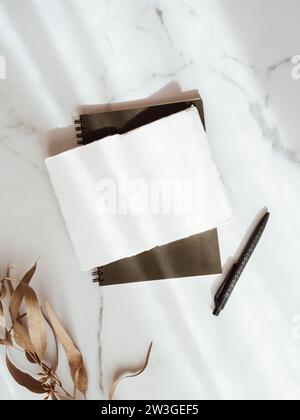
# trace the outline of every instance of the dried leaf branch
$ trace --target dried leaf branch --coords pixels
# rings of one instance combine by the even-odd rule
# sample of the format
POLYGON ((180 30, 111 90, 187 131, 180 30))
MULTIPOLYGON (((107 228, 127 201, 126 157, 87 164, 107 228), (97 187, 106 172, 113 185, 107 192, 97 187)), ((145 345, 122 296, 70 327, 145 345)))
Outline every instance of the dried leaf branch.
POLYGON ((58 400, 75 400, 79 390, 85 397, 88 387, 88 380, 81 354, 66 331, 62 326, 50 305, 46 302, 45 309, 46 314, 43 314, 36 294, 30 285, 31 280, 36 272, 37 264, 20 280, 7 275, 0 283, 0 344, 6 348, 6 365, 11 375, 17 383, 34 393, 45 395, 45 399, 58 400), (66 390, 56 371, 58 360, 58 353, 57 340, 62 344, 68 359, 74 388, 72 393, 66 390), (40 372, 35 377, 23 372, 14 365, 9 354, 11 348, 23 351, 26 361, 39 367, 40 372), (47 337, 46 322, 50 325, 56 344, 56 361, 51 368, 44 361, 47 349, 47 337), (25 313, 20 314, 22 304, 24 303, 25 313))
POLYGON ((114 396, 117 386, 119 385, 121 381, 126 380, 124 379, 134 378, 142 374, 146 369, 148 365, 152 351, 153 343, 151 343, 147 352, 146 358, 143 366, 141 369, 133 373, 125 375, 120 376, 122 377, 117 378, 113 384, 110 389, 109 396, 109 400, 112 400, 114 396))
POLYGON ((84 367, 82 358, 81 354, 72 341, 70 337, 60 323, 49 303, 46 302, 45 309, 47 316, 56 336, 61 343, 64 349, 68 359, 71 373, 74 384, 74 398, 76 398, 77 388, 85 397, 87 392, 88 384, 88 380, 86 372, 84 367))

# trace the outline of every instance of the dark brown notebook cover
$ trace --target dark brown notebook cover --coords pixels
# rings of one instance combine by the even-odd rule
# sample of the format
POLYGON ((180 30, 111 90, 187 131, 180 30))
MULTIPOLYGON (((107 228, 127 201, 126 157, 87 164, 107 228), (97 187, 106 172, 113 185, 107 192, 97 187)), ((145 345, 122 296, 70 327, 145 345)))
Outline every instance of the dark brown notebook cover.
POLYGON ((194 106, 197 108, 200 117, 205 128, 205 121, 204 116, 203 103, 201 99, 197 98, 198 99, 180 102, 149 106, 130 109, 127 108, 123 110, 104 112, 93 114, 81 115, 79 120, 76 121, 76 127, 78 144, 85 145, 112 135, 119 134, 123 134, 127 132, 165 117, 166 117, 194 106))
MULTIPOLYGON (((161 246, 135 256, 111 263, 103 267, 96 268, 94 274, 94 280, 103 286, 126 283, 208 275, 220 274, 222 270, 217 229, 213 230, 161 246)), ((202 122, 205 127, 203 104, 200 98, 174 103, 160 104, 146 107, 128 108, 115 111, 108 111, 83 115, 75 122, 78 144, 85 145, 111 135, 124 133, 193 106, 197 107, 202 122)))

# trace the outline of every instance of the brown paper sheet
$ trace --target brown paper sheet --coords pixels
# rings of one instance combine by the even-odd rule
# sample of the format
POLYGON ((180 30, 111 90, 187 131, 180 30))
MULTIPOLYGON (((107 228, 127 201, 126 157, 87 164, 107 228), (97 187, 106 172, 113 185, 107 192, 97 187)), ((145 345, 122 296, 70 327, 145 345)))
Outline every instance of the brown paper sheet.
POLYGON ((158 247, 133 257, 128 258, 112 263, 101 268, 103 273, 104 285, 119 284, 144 281, 179 278, 205 275, 220 274, 222 270, 219 251, 217 229, 210 231, 168 244, 164 246, 158 247))

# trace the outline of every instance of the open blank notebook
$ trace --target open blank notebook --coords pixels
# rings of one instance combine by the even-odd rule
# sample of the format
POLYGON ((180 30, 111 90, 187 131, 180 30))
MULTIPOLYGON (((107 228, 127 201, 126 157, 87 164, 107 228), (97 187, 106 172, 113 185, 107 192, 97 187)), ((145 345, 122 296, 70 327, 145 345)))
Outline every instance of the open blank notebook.
POLYGON ((151 249, 214 228, 231 218, 231 211, 215 164, 212 158, 205 132, 196 109, 192 107, 186 110, 159 120, 122 135, 111 136, 83 147, 69 151, 47 160, 47 167, 75 250, 83 270, 89 270, 151 249), (186 205, 190 198, 196 196, 197 200, 191 200, 188 206, 180 205, 180 196, 186 205))

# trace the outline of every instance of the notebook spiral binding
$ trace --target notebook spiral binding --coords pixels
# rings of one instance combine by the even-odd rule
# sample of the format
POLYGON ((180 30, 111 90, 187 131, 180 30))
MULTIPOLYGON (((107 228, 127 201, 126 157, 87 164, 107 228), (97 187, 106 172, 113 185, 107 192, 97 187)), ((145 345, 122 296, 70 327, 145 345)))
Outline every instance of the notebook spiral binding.
MULTIPOLYGON (((76 133, 77 144, 80 145, 84 145, 86 144, 86 140, 85 140, 87 128, 85 122, 84 118, 80 117, 80 118, 74 120, 74 124, 76 133)), ((104 274, 101 268, 96 268, 92 273, 93 281, 94 283, 98 283, 100 287, 104 282, 104 274)))
POLYGON ((81 119, 76 119, 74 122, 76 134, 77 142, 78 145, 85 145, 86 127, 85 122, 83 118, 79 118, 81 119))
POLYGON ((97 268, 92 274, 94 283, 98 283, 100 287, 104 282, 104 274, 101 268, 97 268))

